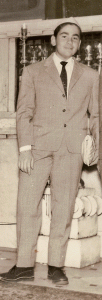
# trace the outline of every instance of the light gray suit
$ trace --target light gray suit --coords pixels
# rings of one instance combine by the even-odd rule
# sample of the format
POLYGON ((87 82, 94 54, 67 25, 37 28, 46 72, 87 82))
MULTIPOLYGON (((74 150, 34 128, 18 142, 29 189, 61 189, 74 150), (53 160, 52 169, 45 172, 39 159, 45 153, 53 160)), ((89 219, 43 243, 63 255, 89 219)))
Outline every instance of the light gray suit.
POLYGON ((81 148, 82 142, 87 132, 87 110, 91 113, 90 122, 90 128, 96 143, 96 158, 98 152, 99 134, 98 87, 98 73, 90 68, 75 61, 72 75, 69 87, 68 99, 66 99, 61 79, 55 66, 51 55, 47 60, 30 66, 24 69, 18 101, 17 116, 17 130, 19 147, 26 145, 32 145, 32 150, 34 157, 34 169, 29 177, 29 175, 20 171, 19 191, 18 198, 18 262, 17 266, 27 267, 34 265, 36 254, 36 247, 37 239, 41 224, 41 200, 45 185, 50 174, 51 178, 52 206, 52 219, 50 233, 48 260, 49 265, 60 267, 64 265, 67 244, 76 196, 78 189, 78 185, 80 178, 82 166, 81 148))

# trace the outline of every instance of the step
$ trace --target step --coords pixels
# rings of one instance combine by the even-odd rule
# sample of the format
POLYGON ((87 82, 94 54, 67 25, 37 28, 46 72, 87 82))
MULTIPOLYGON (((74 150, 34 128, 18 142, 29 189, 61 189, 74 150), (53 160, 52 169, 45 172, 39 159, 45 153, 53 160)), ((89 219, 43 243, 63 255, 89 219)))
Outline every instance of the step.
POLYGON ((100 248, 100 256, 102 259, 102 231, 100 231, 99 230, 98 235, 100 238, 101 247, 100 248))
MULTIPOLYGON (((77 240, 71 239, 69 240, 67 250, 65 262, 65 266, 68 267, 73 267, 80 268, 93 264, 100 261, 100 237, 98 236, 93 236, 95 237, 91 237, 77 240)), ((47 264, 48 260, 48 247, 49 237, 45 236, 39 236, 37 246, 37 254, 36 261, 40 263, 44 263, 47 264)))
POLYGON ((102 214, 98 216, 98 232, 102 232, 102 214))
MULTIPOLYGON (((86 266, 99 262, 100 258, 100 251, 101 247, 100 242, 102 245, 102 237, 100 237, 96 235, 96 236, 86 238, 82 239, 71 239, 69 240, 67 250, 65 262, 65 266, 72 267, 80 268, 86 266)), ((48 244, 49 238, 48 236, 41 236, 41 234, 38 238, 37 249, 37 256, 36 261, 40 263, 47 263, 48 244)), ((16 239, 15 242, 15 244, 13 239, 13 241, 11 244, 10 241, 9 242, 9 246, 6 245, 5 244, 5 243, 0 244, 0 248, 3 247, 6 249, 8 248, 6 247, 10 248, 10 244, 11 245, 12 251, 16 251, 16 239)), ((10 235, 8 235, 7 238, 10 237, 10 235)), ((6 235, 5 237, 4 235, 4 241, 5 239, 6 235)), ((14 235, 14 230, 13 233, 14 235)))

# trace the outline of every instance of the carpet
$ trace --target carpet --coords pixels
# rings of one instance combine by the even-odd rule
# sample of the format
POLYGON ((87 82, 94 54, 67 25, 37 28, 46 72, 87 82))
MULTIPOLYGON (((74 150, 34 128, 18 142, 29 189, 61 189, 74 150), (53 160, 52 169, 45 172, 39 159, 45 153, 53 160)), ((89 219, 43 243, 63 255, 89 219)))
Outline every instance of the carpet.
POLYGON ((22 284, 23 283, 6 283, 0 282, 0 300, 31 300, 29 299, 36 300, 102 300, 102 295, 89 294, 77 292, 62 290, 58 288, 56 289, 52 288, 35 286, 22 284))

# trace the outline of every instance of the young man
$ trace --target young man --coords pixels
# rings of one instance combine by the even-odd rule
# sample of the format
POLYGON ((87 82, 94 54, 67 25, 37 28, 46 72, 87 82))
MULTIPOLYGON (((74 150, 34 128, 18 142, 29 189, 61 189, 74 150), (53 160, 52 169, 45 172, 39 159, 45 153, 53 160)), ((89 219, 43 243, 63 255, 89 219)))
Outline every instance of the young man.
POLYGON ((100 141, 99 144, 99 167, 101 179, 101 184, 102 182, 102 68, 100 73, 99 88, 99 122, 100 120, 99 125, 100 138, 99 141, 100 141))
POLYGON ((80 64, 75 60, 74 55, 80 47, 80 36, 81 30, 75 19, 71 18, 68 22, 61 24, 55 29, 54 34, 51 39, 52 45, 56 47, 56 51, 47 60, 29 66, 24 68, 18 101, 17 116, 17 129, 19 149, 20 149, 19 160, 20 177, 19 179, 17 233, 18 248, 17 257, 17 264, 7 273, 1 275, 1 280, 10 281, 8 280, 34 279, 34 270, 36 255, 37 240, 41 225, 41 201, 45 186, 50 174, 51 180, 52 218, 51 223, 48 252, 48 278, 58 285, 68 284, 68 279, 63 270, 71 222, 80 179, 83 162, 81 154, 81 146, 87 132, 87 109, 90 113, 90 128, 95 140, 96 148, 96 157, 93 163, 96 163, 98 154, 98 137, 99 133, 98 120, 98 73, 84 65, 80 64))

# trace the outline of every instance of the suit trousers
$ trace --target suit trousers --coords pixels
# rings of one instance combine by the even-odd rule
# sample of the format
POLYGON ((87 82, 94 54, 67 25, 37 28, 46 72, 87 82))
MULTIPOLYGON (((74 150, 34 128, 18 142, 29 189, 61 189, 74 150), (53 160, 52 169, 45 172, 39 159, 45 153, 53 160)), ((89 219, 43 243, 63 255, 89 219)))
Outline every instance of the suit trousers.
POLYGON ((78 187, 80 179, 82 167, 83 164, 81 154, 77 154, 69 153, 66 144, 65 137, 58 151, 50 152, 49 151, 33 150, 32 151, 34 158, 34 168, 31 172, 31 175, 28 175, 27 173, 20 171, 19 181, 18 196, 17 219, 17 267, 31 267, 35 265, 37 248, 37 239, 40 231, 42 218, 42 203, 41 201, 45 186, 50 174, 51 180, 51 206, 52 214, 51 221, 49 242, 48 253, 48 264, 53 266, 60 267, 64 266, 65 257, 70 230, 71 222, 73 214, 76 195, 77 197, 78 187))

